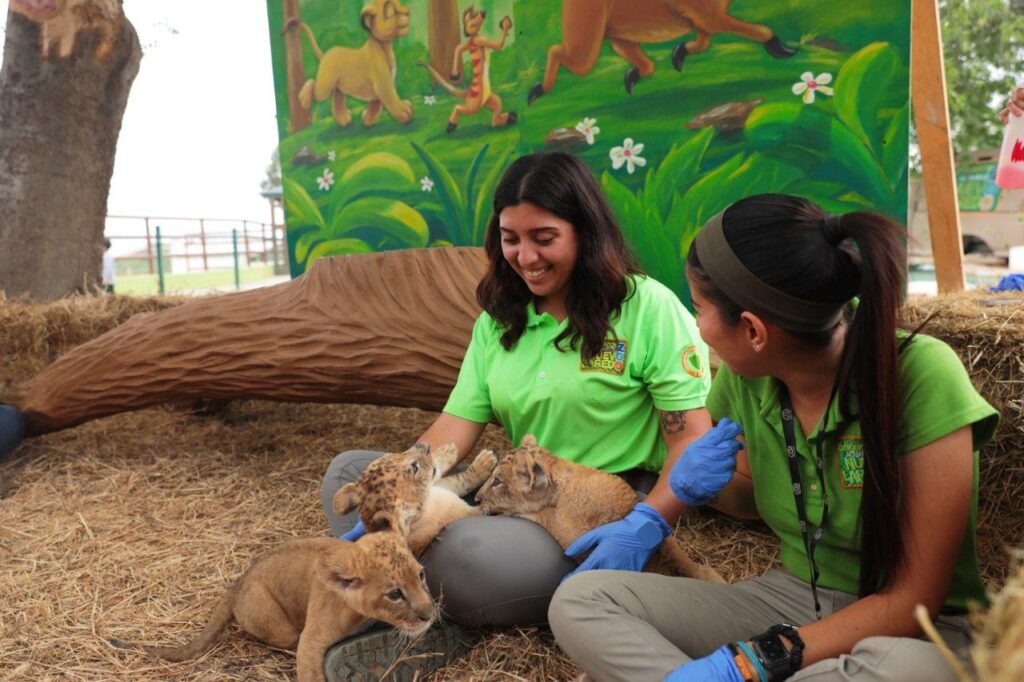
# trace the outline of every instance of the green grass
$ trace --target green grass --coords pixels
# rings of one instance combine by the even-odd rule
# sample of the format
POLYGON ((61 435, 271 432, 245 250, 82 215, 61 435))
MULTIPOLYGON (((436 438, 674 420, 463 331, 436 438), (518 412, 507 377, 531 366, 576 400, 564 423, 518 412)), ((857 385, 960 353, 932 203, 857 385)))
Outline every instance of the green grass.
MULTIPOLYGON (((231 269, 219 271, 203 271, 180 274, 165 274, 165 293, 234 285, 234 273, 231 269)), ((130 295, 152 295, 160 293, 157 274, 147 275, 118 276, 115 287, 116 293, 130 295)), ((270 278, 274 276, 272 265, 264 265, 240 269, 240 280, 242 284, 270 278)))

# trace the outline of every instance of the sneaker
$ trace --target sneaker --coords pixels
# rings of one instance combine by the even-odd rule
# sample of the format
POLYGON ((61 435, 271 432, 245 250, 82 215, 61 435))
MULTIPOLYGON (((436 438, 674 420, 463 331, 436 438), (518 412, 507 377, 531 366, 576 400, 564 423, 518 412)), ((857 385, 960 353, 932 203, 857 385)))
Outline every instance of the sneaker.
POLYGON ((339 642, 327 650, 324 662, 324 671, 327 682, 410 682, 423 678, 425 674, 446 666, 456 658, 466 653, 483 636, 477 632, 447 621, 442 621, 433 626, 419 638, 413 641, 393 628, 372 629, 339 642))

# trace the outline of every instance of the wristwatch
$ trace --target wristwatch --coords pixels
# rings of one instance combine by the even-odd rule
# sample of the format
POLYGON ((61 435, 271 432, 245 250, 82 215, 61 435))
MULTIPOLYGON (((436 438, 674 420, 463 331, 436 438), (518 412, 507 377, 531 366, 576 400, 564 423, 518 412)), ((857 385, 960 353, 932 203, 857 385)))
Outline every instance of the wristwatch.
POLYGON ((751 646, 761 664, 768 673, 771 681, 776 682, 787 679, 798 671, 801 667, 804 644, 795 627, 787 623, 781 623, 771 627, 768 631, 751 639, 751 646), (782 640, 782 635, 793 645, 788 651, 782 640))

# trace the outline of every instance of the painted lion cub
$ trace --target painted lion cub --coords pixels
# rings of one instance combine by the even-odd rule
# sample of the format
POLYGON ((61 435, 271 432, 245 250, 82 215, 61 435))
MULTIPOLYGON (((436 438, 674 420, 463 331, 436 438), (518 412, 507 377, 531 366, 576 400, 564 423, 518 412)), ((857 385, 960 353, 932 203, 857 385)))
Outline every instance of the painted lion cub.
POLYGON ((286 543, 264 555, 237 580, 217 604, 204 630, 191 643, 178 647, 148 646, 111 639, 110 643, 121 648, 140 649, 170 661, 183 661, 196 658, 210 649, 233 619, 249 633, 274 647, 297 650, 297 672, 299 682, 323 682, 323 657, 329 647, 352 632, 368 617, 390 623, 412 637, 421 636, 435 620, 436 610, 425 584, 424 572, 398 533, 372 533, 353 543, 326 537, 307 538, 286 543))
POLYGON ((457 475, 441 476, 458 462, 458 451, 454 443, 438 447, 432 454, 427 444, 419 443, 404 452, 386 454, 371 462, 355 482, 348 483, 338 490, 332 501, 334 512, 345 515, 358 507, 360 517, 368 531, 395 530, 405 537, 414 556, 420 554, 446 525, 461 518, 482 514, 480 510, 461 499, 485 482, 498 462, 492 450, 482 450, 467 469, 457 475))
MULTIPOLYGON (((477 492, 476 497, 484 514, 513 516, 531 520, 545 528, 564 549, 584 533, 604 524, 624 518, 637 502, 636 492, 618 476, 559 458, 539 445, 533 435, 527 434, 519 447, 509 451, 494 470, 490 478, 477 492)), ((668 574, 673 570, 682 575, 712 582, 725 582, 715 569, 699 565, 688 556, 677 539, 669 535, 646 567, 646 571, 668 574)))

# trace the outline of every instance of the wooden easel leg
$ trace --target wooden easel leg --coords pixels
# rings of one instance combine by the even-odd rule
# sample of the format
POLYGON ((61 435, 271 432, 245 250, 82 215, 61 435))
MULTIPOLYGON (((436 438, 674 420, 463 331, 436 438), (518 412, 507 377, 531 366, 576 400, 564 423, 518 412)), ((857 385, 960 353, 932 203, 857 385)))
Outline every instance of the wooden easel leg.
POLYGON ((923 182, 928 209, 929 227, 939 293, 964 291, 965 287, 963 267, 963 251, 953 156, 950 138, 948 109, 938 8, 936 0, 913 0, 911 46, 911 96, 922 161, 923 182))

